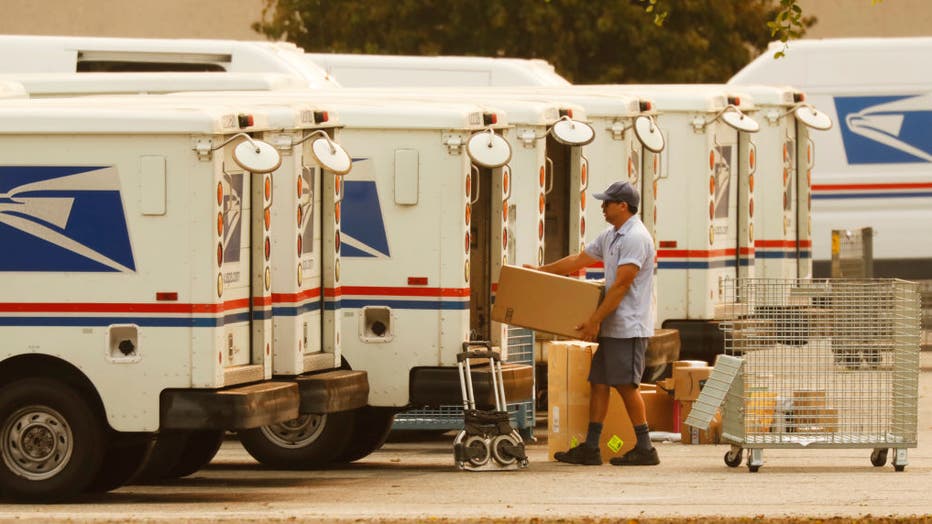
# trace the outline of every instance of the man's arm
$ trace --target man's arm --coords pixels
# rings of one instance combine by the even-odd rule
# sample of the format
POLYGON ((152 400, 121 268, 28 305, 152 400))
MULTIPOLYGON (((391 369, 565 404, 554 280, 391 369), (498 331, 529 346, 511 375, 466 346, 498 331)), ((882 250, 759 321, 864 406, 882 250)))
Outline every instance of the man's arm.
POLYGON ((606 290, 604 298, 597 309, 587 321, 576 327, 580 334, 580 339, 590 341, 597 339, 601 322, 617 308, 627 293, 634 279, 639 272, 639 268, 634 264, 625 264, 618 267, 615 280, 612 286, 606 290))
POLYGON ((568 256, 549 264, 537 267, 529 265, 525 265, 525 267, 545 272, 561 275, 565 275, 573 273, 581 269, 589 266, 595 264, 598 260, 583 251, 577 254, 568 256))

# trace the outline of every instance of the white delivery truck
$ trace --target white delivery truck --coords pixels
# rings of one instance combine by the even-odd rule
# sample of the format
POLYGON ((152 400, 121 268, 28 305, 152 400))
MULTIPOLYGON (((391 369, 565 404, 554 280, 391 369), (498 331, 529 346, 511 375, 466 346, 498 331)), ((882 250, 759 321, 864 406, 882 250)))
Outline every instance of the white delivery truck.
MULTIPOLYGON (((426 92, 394 90, 360 90, 373 96, 393 96, 416 101, 429 100, 445 104, 455 100, 470 100, 491 108, 499 108, 507 114, 510 126, 502 133, 512 146, 511 158, 507 167, 510 181, 509 197, 499 211, 508 224, 502 244, 507 250, 507 257, 493 267, 491 276, 493 300, 501 264, 542 264, 545 259, 556 259, 574 251, 582 235, 584 199, 574 198, 580 185, 585 183, 586 168, 581 146, 590 141, 595 134, 585 121, 586 115, 580 106, 569 103, 558 104, 542 100, 532 101, 491 90, 462 91, 457 89, 426 92)), ((452 429, 462 424, 455 401, 452 406, 431 407, 402 414, 396 417, 395 429, 452 429)), ((492 342, 506 350, 509 361, 534 364, 533 331, 493 322, 492 342)), ((535 424, 533 403, 514 403, 513 410, 519 431, 530 439, 535 424)), ((491 301, 485 301, 486 307, 480 314, 488 316, 491 301)))
MULTIPOLYGON (((357 454, 358 441, 346 438, 355 424, 366 428, 372 416, 366 406, 368 387, 366 372, 342 369, 339 298, 339 257, 342 177, 351 165, 350 157, 332 140, 341 124, 336 113, 314 104, 312 97, 302 102, 285 100, 274 103, 257 98, 249 102, 266 113, 269 129, 254 134, 280 150, 282 163, 271 178, 276 205, 268 209, 275 234, 271 236, 272 265, 271 316, 273 320, 273 375, 279 379, 297 381, 301 398, 301 417, 278 424, 239 432, 247 448, 273 446, 282 438, 304 438, 309 445, 294 448, 290 456, 291 466, 318 465, 331 461, 345 461, 357 454)), ((101 73, 84 75, 46 74, 18 75, 31 96, 77 92, 86 95, 103 93, 166 92, 173 86, 204 90, 212 85, 240 89, 284 87, 275 75, 262 74, 126 73, 101 73)), ((138 477, 148 479, 185 475, 198 468, 180 466, 184 435, 160 434, 154 453, 158 460, 151 460, 138 477)), ((182 98, 153 96, 138 98, 129 96, 122 99, 156 106, 185 104, 195 107, 205 103, 204 97, 185 102, 182 98)), ((235 104, 241 101, 227 95, 226 102, 235 104)))
POLYGON ((530 85, 569 86, 568 81, 556 73, 554 67, 546 61, 538 59, 499 58, 468 56, 427 56, 315 53, 307 53, 304 58, 316 67, 320 67, 344 87, 410 87, 414 88, 437 87, 503 86, 530 85))
POLYGON ((928 66, 932 50, 932 38, 874 38, 803 40, 793 42, 785 57, 778 60, 772 59, 775 44, 728 81, 737 88, 750 84, 791 85, 805 93, 809 102, 825 112, 837 124, 832 130, 819 134, 812 174, 813 210, 812 214, 813 272, 816 277, 829 276, 831 255, 830 230, 874 227, 873 266, 875 276, 923 280, 932 279, 932 243, 925 241, 932 233, 932 139, 927 131, 932 111, 932 71, 928 66))
MULTIPOLYGON (((544 100, 559 104, 576 104, 584 109, 588 124, 594 129, 594 139, 582 148, 583 163, 578 190, 582 216, 579 223, 579 250, 584 249, 584 244, 595 238, 606 226, 599 205, 587 205, 588 194, 619 180, 627 180, 640 189, 642 201, 639 212, 648 230, 654 235, 654 185, 660 170, 660 155, 664 146, 663 135, 655 120, 656 114, 652 100, 617 94, 582 93, 574 87, 531 87, 517 88, 493 88, 489 90, 528 99, 544 100)), ((664 372, 668 364, 678 358, 680 345, 678 331, 660 328, 651 339, 648 348, 646 377, 653 378, 664 372)), ((604 277, 604 270, 601 264, 586 268, 586 279, 600 279, 604 277)), ((542 347, 538 357, 545 363, 546 355, 542 347)), ((652 307, 656 312, 656 299, 652 307)))
MULTIPOLYGON (((199 93, 203 97, 233 96, 237 98, 292 101, 315 100, 337 109, 343 124, 339 141, 354 153, 353 172, 345 179, 341 228, 341 287, 334 293, 342 311, 342 352, 346 367, 367 370, 370 388, 366 424, 356 424, 350 434, 326 425, 313 432, 279 433, 279 448, 257 448, 252 442, 244 441, 252 453, 266 463, 294 466, 293 456, 303 447, 319 445, 314 441, 334 436, 351 441, 355 451, 344 460, 359 458, 378 448, 389 434, 395 413, 418 407, 462 403, 456 357, 469 342, 498 340, 499 348, 507 354, 507 342, 487 313, 500 265, 513 262, 508 245, 514 220, 503 212, 514 197, 512 170, 507 165, 513 150, 500 135, 510 127, 502 110, 462 102, 386 101, 372 94, 341 90, 255 93, 199 93)), ((533 378, 531 366, 507 364, 503 372, 509 403, 530 400, 533 378)), ((488 405, 492 398, 488 368, 473 369, 473 380, 480 403, 488 405)), ((194 96, 198 93, 179 93, 179 97, 194 96)))
POLYGON ((291 43, 283 42, 190 39, 156 39, 68 36, 22 35, 0 35, 0 73, 81 73, 104 72, 220 72, 243 73, 278 73, 301 78, 306 88, 337 87, 337 83, 321 69, 305 59, 303 50, 291 43))
POLYGON ((748 101, 729 100, 726 94, 676 87, 640 85, 613 85, 609 86, 575 86, 583 92, 650 98, 656 105, 657 121, 664 137, 665 146, 661 154, 657 186, 653 188, 657 258, 657 297, 658 323, 664 328, 680 330, 682 359, 711 359, 721 351, 721 338, 716 321, 716 305, 722 301, 724 279, 736 278, 741 264, 749 264, 748 252, 740 253, 739 234, 749 223, 749 212, 740 208, 748 205, 747 181, 750 147, 747 134, 757 128, 756 122, 742 113, 735 103, 740 102, 747 105, 748 101))
MULTIPOLYGON (((271 194, 275 195, 275 203, 268 211, 273 234, 269 243, 262 248, 271 253, 271 314, 274 335, 272 366, 275 379, 296 381, 301 396, 300 417, 277 424, 239 431, 240 440, 255 457, 270 463, 269 455, 284 448, 288 449, 287 459, 274 463, 291 467, 316 467, 331 461, 344 462, 357 459, 358 447, 369 445, 348 437, 357 425, 361 434, 372 421, 367 405, 368 379, 365 371, 342 369, 340 289, 341 201, 343 194, 342 176, 351 169, 351 158, 333 139, 341 125, 337 113, 307 97, 304 101, 251 99, 248 103, 268 114, 268 129, 256 134, 281 152, 282 163, 271 178, 271 194)), ((163 466, 174 461, 177 447, 170 438, 165 444, 160 438, 155 451, 164 451, 159 461, 143 472, 146 478, 172 476, 163 466)), ((182 97, 144 97, 149 105, 181 105, 182 97)), ((196 107, 205 102, 202 96, 183 103, 196 107)), ((226 97, 228 103, 242 103, 239 97, 226 97)))
POLYGON ((204 103, 198 108, 81 100, 12 100, 0 102, 0 236, 8 250, 0 262, 5 291, 0 306, 0 333, 4 342, 0 356, 0 490, 18 500, 49 501, 120 486, 146 460, 153 434, 169 430, 191 435, 190 448, 200 461, 226 429, 248 429, 296 418, 300 397, 295 383, 270 382, 272 332, 268 259, 259 247, 271 238, 263 217, 272 200, 266 188, 280 157, 272 147, 248 134, 268 128, 266 115, 249 107, 204 103))
POLYGON ((815 150, 812 132, 829 129, 833 123, 829 117, 805 101, 805 94, 794 88, 784 87, 743 85, 711 86, 697 86, 717 91, 723 89, 742 98, 753 97, 754 109, 750 113, 760 125, 760 131, 754 135, 754 149, 748 161, 757 166, 749 172, 751 229, 749 238, 754 260, 754 276, 760 278, 808 278, 812 276, 811 203, 811 168, 815 160, 815 150))

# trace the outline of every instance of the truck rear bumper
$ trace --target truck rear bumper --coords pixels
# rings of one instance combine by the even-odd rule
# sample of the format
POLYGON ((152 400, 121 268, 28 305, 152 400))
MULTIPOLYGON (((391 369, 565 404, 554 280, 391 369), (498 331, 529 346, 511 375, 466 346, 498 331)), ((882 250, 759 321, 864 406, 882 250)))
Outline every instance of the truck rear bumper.
MULTIPOLYGON (((410 403, 416 407, 425 406, 436 407, 442 404, 463 404, 458 367, 420 367, 410 370, 410 403)), ((533 396, 533 365, 506 363, 502 367, 502 371, 506 401, 510 403, 530 401, 533 396)), ((494 407, 494 398, 491 383, 492 372, 488 365, 471 367, 472 382, 478 409, 490 409, 494 407)))
POLYGON ((160 429, 171 429, 197 430, 202 429, 250 429, 293 419, 298 417, 300 399, 297 385, 292 382, 282 382, 272 381, 220 389, 173 389, 161 391, 160 400, 160 429))
POLYGON ((300 412, 319 414, 346 411, 366 406, 368 402, 369 386, 367 372, 358 370, 333 370, 315 374, 298 376, 294 379, 298 386, 300 394, 300 412))

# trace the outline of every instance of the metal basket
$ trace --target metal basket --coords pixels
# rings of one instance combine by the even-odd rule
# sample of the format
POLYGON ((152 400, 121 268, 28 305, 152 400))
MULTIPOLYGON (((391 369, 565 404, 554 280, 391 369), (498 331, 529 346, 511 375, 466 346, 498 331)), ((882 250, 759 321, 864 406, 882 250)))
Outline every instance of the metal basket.
POLYGON ((723 439, 733 445, 731 460, 726 454, 726 463, 740 461, 740 449, 749 449, 748 465, 754 472, 761 464, 762 448, 813 447, 874 448, 871 460, 876 465, 884 465, 888 449, 895 449, 894 468, 901 471, 906 465, 906 449, 917 445, 919 351, 921 310, 918 284, 896 279, 871 279, 861 280, 741 279, 725 282, 726 301, 722 310, 726 355, 740 358, 737 370, 724 398, 723 439))

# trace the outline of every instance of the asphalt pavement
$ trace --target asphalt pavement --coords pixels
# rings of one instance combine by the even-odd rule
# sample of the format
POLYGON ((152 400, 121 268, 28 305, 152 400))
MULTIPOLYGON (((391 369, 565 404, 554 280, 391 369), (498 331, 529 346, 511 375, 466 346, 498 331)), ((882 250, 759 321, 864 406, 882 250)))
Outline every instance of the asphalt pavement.
POLYGON ((63 505, 0 505, 0 521, 75 522, 89 521, 110 522, 298 522, 476 522, 596 522, 635 519, 639 521, 809 521, 816 519, 932 520, 932 352, 923 352, 919 386, 918 448, 908 449, 908 464, 903 472, 895 472, 893 466, 875 467, 869 462, 870 449, 766 449, 761 470, 752 474, 746 467, 730 468, 722 461, 728 445, 693 446, 676 443, 657 444, 663 463, 655 467, 575 466, 547 461, 545 424, 537 431, 538 441, 528 446, 530 465, 526 470, 507 472, 464 472, 454 469, 451 450, 452 434, 424 433, 398 434, 378 452, 346 468, 317 471, 276 471, 263 468, 234 440, 227 441, 214 461, 205 469, 189 477, 156 485, 126 486, 116 491, 63 505))

